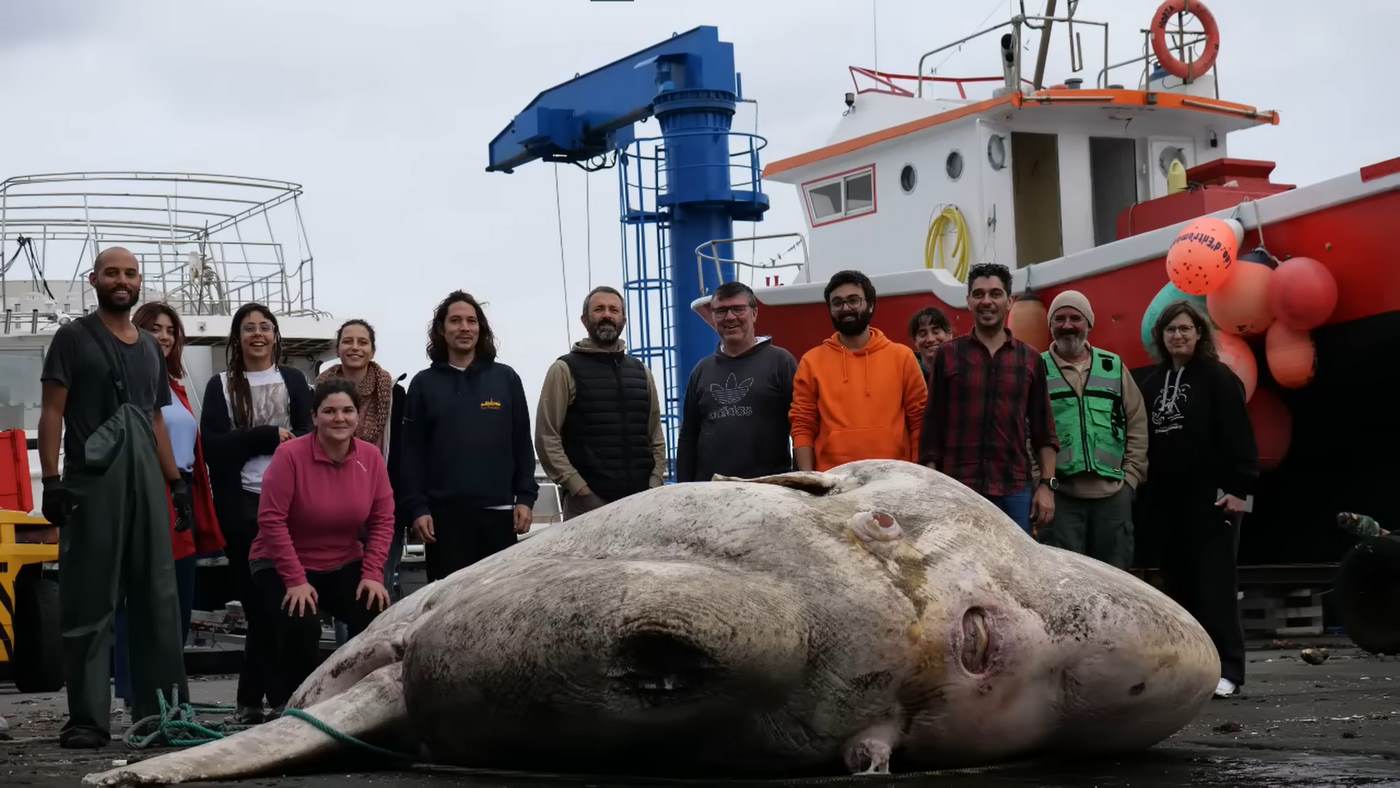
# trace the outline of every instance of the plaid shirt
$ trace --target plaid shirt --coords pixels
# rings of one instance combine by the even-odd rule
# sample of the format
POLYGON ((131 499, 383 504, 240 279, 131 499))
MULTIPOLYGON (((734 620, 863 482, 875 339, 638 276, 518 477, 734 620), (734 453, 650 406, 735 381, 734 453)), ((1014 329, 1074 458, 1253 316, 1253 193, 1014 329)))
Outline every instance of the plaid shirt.
POLYGON ((1050 407, 1045 369, 1039 352, 1008 334, 1005 342, 994 355, 973 334, 950 340, 940 348, 932 369, 921 446, 921 460, 986 496, 1000 496, 1022 491, 1032 481, 1028 448, 1059 447, 1050 407))

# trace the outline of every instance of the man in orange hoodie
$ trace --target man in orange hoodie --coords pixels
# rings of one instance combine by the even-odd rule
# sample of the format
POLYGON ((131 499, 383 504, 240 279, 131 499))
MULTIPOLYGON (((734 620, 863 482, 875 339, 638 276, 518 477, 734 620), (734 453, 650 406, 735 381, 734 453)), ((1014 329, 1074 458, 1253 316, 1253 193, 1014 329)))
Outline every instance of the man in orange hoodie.
POLYGON ((879 330, 869 326, 876 307, 876 292, 869 278, 859 271, 846 270, 834 274, 823 292, 836 333, 801 357, 794 381, 790 418, 795 460, 799 470, 823 471, 848 462, 865 459, 893 459, 916 461, 928 392, 917 359, 908 347, 891 341, 879 330))

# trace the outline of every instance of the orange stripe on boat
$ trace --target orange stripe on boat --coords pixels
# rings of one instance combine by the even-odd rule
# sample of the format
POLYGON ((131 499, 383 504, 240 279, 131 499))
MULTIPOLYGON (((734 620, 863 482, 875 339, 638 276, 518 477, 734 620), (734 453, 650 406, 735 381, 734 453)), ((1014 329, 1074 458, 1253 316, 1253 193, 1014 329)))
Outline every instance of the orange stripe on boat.
POLYGON ((983 101, 867 134, 770 163, 764 170, 764 177, 770 177, 820 161, 844 155, 871 146, 1008 104, 1018 109, 1039 105, 1067 104, 1134 106, 1153 106, 1166 109, 1203 112, 1241 117, 1275 125, 1280 121, 1277 111, 1260 111, 1253 106, 1209 98, 1173 93, 1121 90, 1045 89, 1029 95, 1018 93, 983 101))

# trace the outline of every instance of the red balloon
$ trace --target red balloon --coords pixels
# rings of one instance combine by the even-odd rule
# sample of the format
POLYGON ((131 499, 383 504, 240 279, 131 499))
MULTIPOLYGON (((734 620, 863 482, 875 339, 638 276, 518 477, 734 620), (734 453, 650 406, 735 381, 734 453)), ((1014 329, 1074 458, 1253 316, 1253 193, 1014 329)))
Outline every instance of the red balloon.
POLYGON ((1018 298, 1013 304, 1008 317, 1008 327, 1015 338, 1042 352, 1049 348, 1051 341, 1046 306, 1036 296, 1027 295, 1018 298))
POLYGON ((1316 371, 1316 349, 1309 332, 1295 330, 1280 322, 1275 322, 1266 334, 1265 345, 1266 357, 1270 373, 1278 384, 1286 388, 1300 388, 1311 381, 1316 371))
POLYGON ((1334 276, 1326 266, 1312 258, 1295 257, 1280 263, 1269 284, 1269 300, 1271 309, 1276 319, 1296 330, 1307 331, 1322 325, 1331 316, 1338 302, 1338 287, 1334 276))
POLYGON ((1278 467, 1286 456, 1291 443, 1292 415, 1287 406, 1272 388, 1258 388, 1247 406, 1248 414, 1253 428, 1260 467, 1265 470, 1271 470, 1278 467))
POLYGON ((1268 265, 1254 262, 1240 261, 1232 267, 1232 271, 1222 286, 1207 296, 1207 307, 1212 321, 1224 331, 1243 336, 1261 335, 1275 319, 1270 306, 1270 285, 1274 271, 1268 265))
POLYGON ((1166 258, 1167 273, 1171 282, 1184 292, 1194 295, 1207 295, 1224 285, 1236 258, 1238 243, 1233 227, 1224 220, 1209 217, 1198 219, 1184 227, 1169 248, 1166 258))
POLYGON ((1213 334, 1220 360, 1228 366, 1241 381, 1244 387, 1246 403, 1252 398, 1255 392, 1258 374, 1257 363, 1253 350, 1243 339, 1235 335, 1218 331, 1213 334))

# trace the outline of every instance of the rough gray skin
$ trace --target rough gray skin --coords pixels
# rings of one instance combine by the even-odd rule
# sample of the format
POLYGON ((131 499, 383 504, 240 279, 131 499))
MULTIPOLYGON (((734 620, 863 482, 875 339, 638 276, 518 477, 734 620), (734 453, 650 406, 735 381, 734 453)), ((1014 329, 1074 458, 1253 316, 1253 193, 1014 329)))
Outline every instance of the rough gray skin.
MULTIPOLYGON (((1036 544, 992 505, 948 477, 908 462, 864 461, 817 473, 667 486, 628 498, 578 518, 435 583, 395 605, 323 664, 299 689, 291 702, 350 734, 413 751, 434 762, 538 770, 742 774, 870 771, 984 763, 1038 752, 1137 751, 1186 725, 1208 700, 1219 676, 1218 656, 1203 629, 1178 605, 1129 574, 1082 556, 1036 544)), ((229 778, 283 770, 347 750, 298 719, 283 718, 222 741, 87 777, 103 785, 229 778)))

